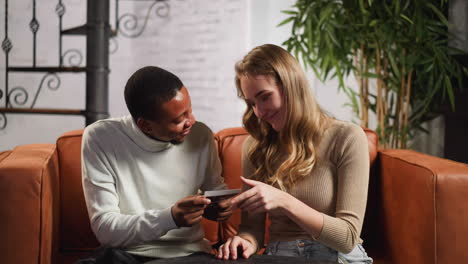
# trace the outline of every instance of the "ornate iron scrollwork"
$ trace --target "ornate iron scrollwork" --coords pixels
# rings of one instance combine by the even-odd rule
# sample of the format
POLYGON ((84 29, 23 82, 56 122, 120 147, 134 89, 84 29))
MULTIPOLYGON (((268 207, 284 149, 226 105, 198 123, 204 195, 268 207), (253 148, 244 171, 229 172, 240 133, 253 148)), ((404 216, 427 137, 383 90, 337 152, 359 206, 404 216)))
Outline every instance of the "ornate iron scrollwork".
POLYGON ((109 43, 109 54, 115 54, 117 51, 119 46, 118 45, 118 40, 117 42, 116 38, 110 38, 109 43))
POLYGON ((6 36, 2 42, 2 48, 7 55, 13 47, 11 40, 7 37, 6 36))
POLYGON ((144 31, 147 25, 150 14, 154 7, 156 7, 155 11, 156 15, 162 18, 169 16, 170 7, 166 0, 155 0, 148 9, 147 13, 144 19, 143 25, 140 28, 138 22, 138 18, 135 14, 127 13, 123 14, 118 20, 117 27, 118 32, 124 36, 130 38, 135 38, 140 36, 144 31))
MULTIPOLYGON (((20 107, 34 109, 39 96, 43 90, 43 86, 47 86, 48 89, 54 91, 60 88, 61 80, 55 71, 61 71, 61 67, 66 70, 67 67, 78 67, 83 64, 84 60, 83 52, 78 49, 69 49, 62 53, 62 19, 67 10, 63 0, 56 0, 55 12, 59 19, 59 31, 60 33, 58 37, 59 47, 58 53, 59 63, 58 70, 54 69, 43 76, 37 89, 34 93, 32 91, 21 86, 17 86, 12 89, 8 89, 9 85, 8 78, 9 71, 18 71, 18 69, 10 70, 9 59, 9 52, 13 49, 13 44, 8 35, 8 4, 9 0, 4 0, 5 4, 5 11, 4 15, 5 25, 5 35, 1 44, 5 57, 5 90, 0 90, 0 100, 4 101, 4 107, 9 108, 20 107)), ((134 14, 126 13, 120 16, 118 10, 119 0, 116 0, 115 25, 115 30, 112 35, 120 34, 124 37, 131 38, 136 38, 142 35, 146 28, 151 15, 154 14, 158 17, 165 18, 169 16, 170 12, 170 6, 167 0, 155 0, 133 1, 136 2, 148 2, 148 8, 145 8, 146 12, 145 16, 139 17, 134 14)), ((39 72, 41 67, 36 67, 36 38, 41 26, 40 22, 36 17, 36 4, 37 0, 32 0, 32 16, 29 25, 33 38, 32 53, 32 67, 26 70, 26 72, 30 71, 39 72)), ((113 54, 117 52, 119 45, 117 38, 110 38, 109 47, 109 53, 113 54)), ((7 117, 6 113, 0 112, 0 130, 6 129, 7 124, 7 117)), ((82 31, 74 32, 65 34, 84 34, 82 31)))
POLYGON ((80 50, 76 49, 68 49, 62 56, 62 61, 65 61, 65 65, 68 66, 79 66, 82 64, 83 60, 83 56, 80 50))
POLYGON ((60 86, 61 81, 57 73, 46 73, 41 80, 39 87, 36 93, 33 101, 31 105, 31 108, 33 108, 40 93, 42 88, 42 86, 46 79, 50 76, 49 80, 47 82, 47 86, 49 89, 50 90, 57 91, 60 86))
POLYGON ((65 13, 66 12, 66 8, 65 7, 61 1, 59 1, 56 6, 55 10, 57 15, 61 18, 65 13))
POLYGON ((40 25, 37 19, 35 18, 33 18, 30 23, 29 25, 32 32, 35 34, 37 33, 40 27, 40 25))
POLYGON ((17 106, 21 106, 25 105, 28 100, 29 96, 29 95, 25 88, 18 86, 11 89, 8 95, 9 100, 9 104, 8 107, 13 107, 12 102, 13 100, 17 106))
POLYGON ((0 112, 0 130, 4 130, 6 128, 7 124, 7 118, 5 114, 5 113, 0 112))
MULTIPOLYGON (((56 73, 48 73, 43 76, 41 80, 38 88, 34 96, 34 98, 30 106, 31 109, 34 108, 38 97, 41 92, 44 83, 47 82, 47 88, 54 91, 58 89, 60 85, 61 81, 59 77, 56 73)), ((29 98, 29 94, 27 90, 23 87, 17 86, 12 89, 7 96, 10 98, 9 107, 21 106, 25 106, 29 98), (14 106, 12 104, 14 101, 14 106)))

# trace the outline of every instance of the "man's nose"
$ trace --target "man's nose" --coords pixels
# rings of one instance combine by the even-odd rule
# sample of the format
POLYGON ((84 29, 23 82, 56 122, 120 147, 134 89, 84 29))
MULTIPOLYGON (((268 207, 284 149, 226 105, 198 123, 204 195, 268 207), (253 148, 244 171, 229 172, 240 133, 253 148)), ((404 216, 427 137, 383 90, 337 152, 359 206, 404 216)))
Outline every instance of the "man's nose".
POLYGON ((185 128, 191 127, 195 122, 196 120, 195 121, 195 116, 192 114, 190 114, 189 117, 185 123, 185 128))

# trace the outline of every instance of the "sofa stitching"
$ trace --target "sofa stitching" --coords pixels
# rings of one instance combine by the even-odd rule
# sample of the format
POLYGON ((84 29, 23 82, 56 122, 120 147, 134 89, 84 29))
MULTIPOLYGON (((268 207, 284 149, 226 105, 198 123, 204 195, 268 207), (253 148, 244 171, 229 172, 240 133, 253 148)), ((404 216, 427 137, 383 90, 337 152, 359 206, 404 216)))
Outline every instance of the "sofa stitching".
POLYGON ((8 152, 3 159, 0 160, 0 163, 5 160, 8 159, 8 158, 11 154, 13 151, 5 151, 8 152))

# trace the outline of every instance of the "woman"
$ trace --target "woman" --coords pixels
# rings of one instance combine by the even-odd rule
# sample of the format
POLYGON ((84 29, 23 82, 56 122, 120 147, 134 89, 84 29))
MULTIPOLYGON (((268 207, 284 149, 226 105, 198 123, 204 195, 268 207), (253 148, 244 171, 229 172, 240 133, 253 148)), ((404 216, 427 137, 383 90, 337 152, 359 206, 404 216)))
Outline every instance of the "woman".
POLYGON ((238 235, 228 239, 219 249, 217 257, 221 259, 236 259, 240 253, 245 259, 258 251, 263 244, 265 216, 268 212, 271 221, 270 232, 270 241, 264 254, 294 256, 302 256, 316 260, 344 263, 372 263, 362 246, 360 235, 366 206, 369 171, 369 156, 366 136, 360 127, 350 123, 339 121, 327 116, 314 99, 303 71, 296 59, 281 47, 268 44, 252 49, 236 66, 236 84, 239 96, 247 103, 247 109, 243 117, 243 123, 250 135, 244 144, 242 159, 244 177, 240 177, 246 190, 231 201, 242 210, 242 221, 238 235))

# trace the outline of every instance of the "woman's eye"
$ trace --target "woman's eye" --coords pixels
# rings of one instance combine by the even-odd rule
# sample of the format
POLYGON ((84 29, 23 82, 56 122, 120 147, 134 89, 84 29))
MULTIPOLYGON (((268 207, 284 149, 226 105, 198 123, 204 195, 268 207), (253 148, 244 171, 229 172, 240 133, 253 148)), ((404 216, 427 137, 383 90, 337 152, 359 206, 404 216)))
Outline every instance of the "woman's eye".
POLYGON ((262 101, 264 102, 268 100, 270 96, 270 94, 268 94, 263 96, 262 97, 262 101))

